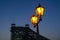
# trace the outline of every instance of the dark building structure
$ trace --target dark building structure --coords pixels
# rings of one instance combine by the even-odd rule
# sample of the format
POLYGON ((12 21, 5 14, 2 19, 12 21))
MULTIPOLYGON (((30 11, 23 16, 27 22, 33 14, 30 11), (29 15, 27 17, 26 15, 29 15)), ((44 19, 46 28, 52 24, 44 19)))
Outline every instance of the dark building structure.
MULTIPOLYGON (((11 40, 36 40, 36 35, 37 33, 30 29, 28 24, 25 25, 25 27, 19 26, 14 25, 16 24, 11 24, 11 31, 10 29, 11 33, 11 40)), ((49 39, 40 35, 39 36, 39 40, 49 40, 49 39)))

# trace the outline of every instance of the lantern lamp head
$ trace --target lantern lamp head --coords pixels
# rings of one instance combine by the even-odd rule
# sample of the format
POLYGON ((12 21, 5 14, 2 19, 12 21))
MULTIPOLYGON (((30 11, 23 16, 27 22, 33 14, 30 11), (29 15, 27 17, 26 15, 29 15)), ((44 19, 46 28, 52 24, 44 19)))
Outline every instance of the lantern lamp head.
POLYGON ((38 22, 38 17, 36 15, 32 15, 31 17, 31 21, 33 25, 36 25, 38 22))
POLYGON ((40 17, 44 15, 44 9, 45 11, 44 7, 39 4, 36 8, 36 14, 39 18, 40 17))

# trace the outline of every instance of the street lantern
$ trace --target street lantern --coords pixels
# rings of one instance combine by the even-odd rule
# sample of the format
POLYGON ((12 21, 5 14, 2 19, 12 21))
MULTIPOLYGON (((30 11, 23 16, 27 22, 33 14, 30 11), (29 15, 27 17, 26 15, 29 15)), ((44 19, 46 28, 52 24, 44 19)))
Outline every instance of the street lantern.
POLYGON ((39 4, 36 8, 36 14, 39 18, 40 17, 44 15, 44 7, 39 4))
POLYGON ((37 31, 36 40, 39 40, 39 28, 38 24, 42 21, 42 17, 44 14, 44 9, 45 11, 44 7, 39 4, 36 8, 35 10, 36 14, 32 16, 31 17, 31 22, 34 26, 34 28, 35 26, 37 30, 35 31, 37 31))
POLYGON ((36 15, 32 15, 31 18, 31 23, 35 26, 38 22, 38 17, 36 15))

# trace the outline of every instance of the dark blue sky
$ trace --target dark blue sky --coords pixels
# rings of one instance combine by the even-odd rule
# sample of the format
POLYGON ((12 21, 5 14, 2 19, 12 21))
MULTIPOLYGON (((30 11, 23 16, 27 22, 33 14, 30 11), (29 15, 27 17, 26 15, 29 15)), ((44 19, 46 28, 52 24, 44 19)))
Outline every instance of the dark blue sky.
MULTIPOLYGON (((14 23, 12 22, 16 23, 17 26, 23 26, 28 23, 29 24, 31 29, 35 31, 36 31, 36 28, 33 27, 30 21, 30 17, 31 17, 33 13, 35 8, 38 4, 39 0, 0 0, 0 40, 10 40, 10 31, 11 23, 14 23)), ((39 30, 40 34, 52 40, 60 40, 60 0, 40 0, 40 4, 44 6, 45 7, 45 11, 42 22, 39 24, 39 30)))

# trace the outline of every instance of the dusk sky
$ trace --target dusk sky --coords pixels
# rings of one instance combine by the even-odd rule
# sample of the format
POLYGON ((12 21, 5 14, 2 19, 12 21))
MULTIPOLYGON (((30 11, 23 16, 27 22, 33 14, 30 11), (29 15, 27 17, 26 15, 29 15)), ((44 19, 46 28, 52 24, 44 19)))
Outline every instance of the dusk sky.
POLYGON ((17 27, 18 26, 25 26, 25 24, 29 24, 31 29, 35 31, 36 31, 36 27, 35 29, 31 23, 30 18, 33 14, 35 10, 35 9, 38 5, 38 2, 43 6, 45 7, 44 17, 43 15, 42 20, 39 24, 39 31, 40 35, 41 35, 48 38, 52 40, 60 40, 60 0, 0 0, 0 40, 11 40, 10 37, 10 31, 11 23, 15 23, 17 27))

